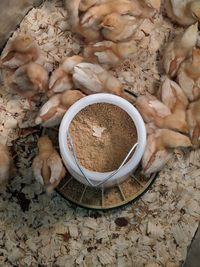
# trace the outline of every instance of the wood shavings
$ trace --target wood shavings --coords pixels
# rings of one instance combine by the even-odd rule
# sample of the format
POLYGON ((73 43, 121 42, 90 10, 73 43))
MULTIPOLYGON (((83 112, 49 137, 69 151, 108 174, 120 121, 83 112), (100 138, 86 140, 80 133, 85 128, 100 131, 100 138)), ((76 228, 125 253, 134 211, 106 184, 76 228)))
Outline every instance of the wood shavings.
MULTIPOLYGON (((0 141, 13 146, 17 166, 19 170, 15 178, 11 180, 6 191, 1 189, 0 208, 0 265, 5 267, 38 265, 52 267, 77 266, 98 267, 102 266, 137 267, 152 266, 179 267, 186 257, 187 249, 197 229, 200 217, 199 207, 200 197, 200 183, 199 179, 200 155, 200 149, 183 154, 178 151, 161 172, 151 190, 135 203, 123 209, 106 213, 100 213, 101 216, 92 216, 91 212, 80 208, 74 209, 55 192, 50 197, 45 195, 40 184, 32 180, 31 162, 35 155, 37 139, 41 134, 40 128, 33 128, 37 107, 33 104, 33 109, 30 113, 28 101, 15 94, 11 93, 8 85, 10 73, 0 72, 1 85, 0 98, 0 141), (117 218, 126 218, 125 227, 118 227, 115 222, 117 218)), ((125 88, 131 91, 136 95, 141 95, 147 92, 155 93, 160 84, 160 76, 162 72, 161 64, 163 45, 167 40, 183 30, 173 25, 161 15, 156 15, 152 21, 146 19, 136 33, 135 38, 139 51, 110 71, 121 80, 125 88)), ((67 20, 67 13, 64 9, 60 0, 45 1, 41 7, 32 9, 25 17, 11 39, 21 33, 30 33, 33 37, 42 51, 42 55, 38 62, 43 62, 46 69, 50 72, 69 54, 77 54, 81 52, 82 46, 81 40, 71 33, 67 20)), ((106 195, 105 202, 110 203, 117 202, 121 197, 119 192, 114 192, 112 200, 106 195)))

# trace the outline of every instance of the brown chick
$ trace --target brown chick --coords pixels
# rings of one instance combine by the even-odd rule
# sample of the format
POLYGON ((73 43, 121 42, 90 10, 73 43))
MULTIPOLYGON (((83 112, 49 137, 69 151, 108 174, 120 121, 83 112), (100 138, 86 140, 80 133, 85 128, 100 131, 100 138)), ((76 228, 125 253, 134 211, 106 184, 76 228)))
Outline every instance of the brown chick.
POLYGON ((70 90, 64 92, 60 94, 56 94, 49 99, 41 108, 37 117, 35 120, 36 125, 37 124, 42 124, 43 127, 52 127, 60 124, 61 121, 63 117, 66 112, 70 107, 72 105, 77 101, 85 96, 83 93, 78 90, 70 90))
POLYGON ((189 105, 187 112, 187 120, 189 127, 189 131, 192 143, 195 146, 199 146, 200 144, 200 100, 197 100, 189 105))
POLYGON ((200 96, 200 49, 198 48, 193 48, 192 52, 192 56, 187 59, 182 63, 177 76, 177 80, 179 84, 190 101, 194 101, 198 99, 200 96))
POLYGON ((53 146, 52 142, 47 135, 40 137, 38 141, 38 155, 34 158, 33 163, 32 165, 34 178, 44 186, 47 192, 47 193, 51 193, 58 185, 60 182, 64 177, 66 172, 61 159, 58 153, 53 146))
POLYGON ((9 180, 9 179, 13 173, 14 168, 13 161, 9 153, 8 148, 7 146, 0 143, 0 185, 3 184, 9 180))
POLYGON ((83 61, 83 59, 81 56, 75 55, 71 57, 67 57, 59 67, 59 68, 54 71, 51 76, 49 82, 49 90, 50 90, 48 95, 50 96, 56 93, 62 92, 67 90, 72 89, 73 85, 71 74, 71 71, 72 73, 74 67, 79 63, 83 61))
POLYGON ((30 100, 35 96, 39 94, 40 93, 44 93, 48 88, 48 73, 44 68, 44 67, 36 63, 32 62, 29 63, 24 65, 18 68, 13 75, 12 81, 13 83, 14 88, 18 93, 27 98, 30 100))
POLYGON ((39 56, 39 51, 37 46, 34 40, 31 36, 27 35, 20 35, 18 36, 12 40, 10 46, 6 52, 6 53, 1 56, 1 64, 3 67, 7 67, 13 69, 17 68, 31 61, 36 61, 39 56))
POLYGON ((188 26, 193 24, 198 21, 200 21, 200 4, 199 0, 194 1, 192 0, 184 0, 186 1, 180 0, 165 0, 164 2, 167 15, 175 22, 183 26, 188 26))
POLYGON ((91 28, 85 28, 80 24, 79 15, 79 8, 81 0, 64 0, 64 4, 69 16, 69 22, 72 29, 72 31, 73 31, 79 34, 84 37, 87 42, 93 42, 98 41, 101 39, 101 35, 99 31, 95 29, 91 28))
POLYGON ((168 44, 164 52, 163 61, 164 69, 167 75, 168 74, 170 77, 174 77, 176 75, 181 63, 182 63, 189 54, 192 49, 196 44, 198 35, 198 24, 195 24, 186 29, 186 31, 182 34, 176 37, 173 41, 168 44))
POLYGON ((173 147, 174 148, 186 147, 191 147, 191 143, 189 138, 188 137, 184 135, 171 130, 165 129, 156 129, 154 133, 150 134, 147 139, 147 143, 145 151, 142 160, 142 164, 143 170, 146 175, 151 175, 149 174, 154 173, 161 170, 168 161, 170 159, 173 147))
POLYGON ((121 62, 122 60, 127 58, 133 54, 137 52, 137 47, 135 43, 131 39, 131 41, 116 43, 109 41, 104 41, 97 43, 93 45, 92 44, 85 47, 84 50, 83 54, 85 58, 94 63, 100 63, 104 67, 107 69, 121 62))
POLYGON ((75 66, 73 74, 73 79, 75 86, 81 90, 86 94, 89 94, 105 92, 114 94, 122 97, 128 100, 128 101, 132 101, 133 99, 124 93, 121 82, 115 77, 110 73, 99 65, 90 63, 82 62, 75 66))
POLYGON ((108 40, 115 42, 123 41, 127 39, 133 35, 142 22, 142 20, 133 16, 127 15, 121 15, 117 13, 112 13, 106 16, 105 16, 100 26, 103 27, 102 32, 103 37, 108 40))

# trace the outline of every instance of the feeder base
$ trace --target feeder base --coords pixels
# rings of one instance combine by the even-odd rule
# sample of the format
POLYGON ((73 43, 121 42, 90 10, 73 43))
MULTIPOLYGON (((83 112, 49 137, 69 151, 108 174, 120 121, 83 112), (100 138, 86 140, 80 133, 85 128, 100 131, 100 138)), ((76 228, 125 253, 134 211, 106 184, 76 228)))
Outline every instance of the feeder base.
POLYGON ((111 188, 97 188, 86 186, 79 182, 68 173, 66 175, 59 185, 56 190, 59 194, 67 200, 74 204, 85 208, 99 210, 107 210, 121 207, 131 202, 135 201, 145 193, 149 188, 155 180, 157 176, 157 174, 152 175, 148 180, 141 174, 141 168, 138 168, 135 173, 128 178, 122 183, 111 188))

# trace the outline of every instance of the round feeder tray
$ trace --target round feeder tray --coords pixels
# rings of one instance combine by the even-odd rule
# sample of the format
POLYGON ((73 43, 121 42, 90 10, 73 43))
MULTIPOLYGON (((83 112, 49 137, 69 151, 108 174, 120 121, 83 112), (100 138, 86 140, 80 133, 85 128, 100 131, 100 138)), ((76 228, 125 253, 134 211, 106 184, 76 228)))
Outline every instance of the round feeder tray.
POLYGON ((85 208, 99 210, 106 210, 111 209, 118 208, 136 200, 144 193, 145 193, 154 181, 157 175, 155 174, 151 176, 148 180, 142 175, 139 167, 136 172, 125 180, 124 182, 111 188, 98 188, 87 186, 79 182, 68 173, 58 186, 56 190, 60 195, 72 203, 85 208))
MULTIPOLYGON (((101 210, 107 210, 121 207, 127 204, 136 200, 144 194, 149 188, 156 178, 158 174, 153 174, 147 179, 141 172, 141 167, 138 167, 136 171, 122 183, 110 188, 98 188, 87 186, 79 182, 67 172, 65 178, 61 181, 56 190, 61 196, 75 205, 90 209, 101 210)), ((59 149, 57 136, 58 134, 58 129, 54 128, 47 128, 43 130, 43 134, 47 134, 51 139, 56 147, 59 149)))

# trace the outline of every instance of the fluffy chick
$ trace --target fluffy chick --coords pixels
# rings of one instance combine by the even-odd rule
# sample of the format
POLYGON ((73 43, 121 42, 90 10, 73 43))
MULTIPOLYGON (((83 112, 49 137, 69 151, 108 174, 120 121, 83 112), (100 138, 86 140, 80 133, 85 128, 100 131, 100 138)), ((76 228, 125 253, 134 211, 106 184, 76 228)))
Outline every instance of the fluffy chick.
POLYGON ((192 52, 192 56, 187 59, 182 63, 180 68, 178 72, 177 79, 178 82, 190 101, 192 101, 197 100, 200 96, 200 49, 198 48, 193 48, 192 52))
POLYGON ((24 65, 18 68, 15 72, 12 79, 13 85, 15 90, 23 96, 31 100, 34 96, 39 94, 40 93, 44 93, 48 88, 48 73, 44 68, 44 67, 36 63, 32 62, 29 63, 24 65))
POLYGON ((140 25, 142 21, 139 19, 133 16, 127 15, 121 15, 117 13, 112 13, 106 16, 105 16, 101 24, 100 25, 102 28, 102 34, 105 39, 110 40, 114 42, 124 41, 125 40, 132 36, 133 34, 137 29, 140 25))
POLYGON ((170 108, 171 112, 175 112, 177 108, 177 104, 178 105, 185 111, 188 105, 188 101, 186 96, 181 87, 175 82, 171 80, 167 77, 166 76, 164 80, 162 83, 160 90, 160 98, 163 103, 168 107, 170 108))
POLYGON ((160 128, 164 128, 178 131, 184 133, 188 133, 188 129, 187 124, 185 118, 185 116, 180 116, 180 114, 182 115, 180 106, 182 107, 178 100, 172 111, 165 104, 160 101, 155 97, 151 95, 147 95, 145 96, 139 96, 136 101, 136 106, 142 115, 142 116, 146 123, 151 123, 155 125, 156 127, 160 128))
POLYGON ((191 143, 190 139, 186 136, 184 135, 171 130, 165 129, 156 129, 154 133, 150 134, 147 139, 147 143, 145 151, 142 160, 142 166, 145 174, 148 175, 152 173, 156 172, 162 169, 163 167, 171 157, 171 153, 173 148, 186 147, 191 147, 191 143))
POLYGON ((99 63, 102 65, 106 68, 108 68, 121 62, 122 60, 127 58, 133 54, 137 52, 137 47, 135 43, 131 40, 132 41, 116 43, 109 41, 105 41, 99 42, 93 45, 90 45, 84 48, 83 56, 93 63, 99 63))
POLYGON ((165 0, 164 2, 167 15, 175 22, 179 24, 184 26, 188 26, 193 24, 197 21, 200 21, 200 4, 199 0, 194 1, 190 0, 165 0))
POLYGON ((67 57, 59 67, 59 68, 54 71, 51 76, 49 82, 49 91, 50 89, 49 96, 50 96, 55 93, 57 93, 62 92, 67 90, 72 89, 73 85, 72 79, 71 77, 71 73, 74 67, 79 63, 83 61, 83 59, 81 56, 75 55, 71 57, 67 57))
POLYGON ((53 146, 52 142, 47 135, 40 137, 38 141, 38 155, 34 158, 32 166, 34 178, 43 185, 48 193, 51 193, 57 186, 60 182, 62 178, 64 178, 66 172, 61 159, 59 155, 53 146))
POLYGON ((198 146, 200 145, 200 100, 197 100, 189 105, 187 112, 187 120, 189 127, 189 131, 192 142, 193 145, 198 146))
POLYGON ((42 124, 42 126, 47 127, 52 127, 60 124, 61 121, 65 113, 69 108, 73 104, 80 99, 85 96, 83 93, 77 90, 70 90, 64 92, 60 94, 57 94, 53 96, 42 106, 36 119, 35 118, 35 123, 38 124, 42 124))
POLYGON ((73 31, 79 34, 84 37, 86 41, 91 42, 99 41, 101 39, 101 35, 99 31, 95 29, 91 28, 85 28, 80 24, 79 15, 79 8, 81 0, 64 0, 64 4, 69 16, 69 21, 72 31, 73 31))
POLYGON ((155 9, 158 9, 160 6, 160 0, 143 0, 145 1, 137 0, 132 0, 134 1, 126 0, 112 0, 114 1, 109 1, 103 4, 91 7, 83 16, 81 22, 84 26, 89 27, 99 25, 105 16, 106 16, 112 13, 116 13, 120 15, 125 15, 127 14, 139 17, 151 17, 154 13, 155 9))
POLYGON ((0 184, 3 184, 8 181, 12 174, 14 168, 13 167, 13 161, 9 153, 8 148, 7 146, 0 143, 0 184))
POLYGON ((197 41, 198 33, 198 24, 195 24, 186 29, 186 31, 182 34, 176 37, 173 41, 168 44, 164 52, 163 61, 164 69, 166 73, 167 74, 171 77, 173 77, 176 75, 180 65, 185 59, 187 57, 191 50, 195 45, 197 41))
POLYGON ((13 69, 17 68, 31 61, 36 61, 39 56, 39 51, 37 46, 34 40, 31 36, 27 35, 19 35, 11 41, 10 45, 7 51, 1 57, 1 64, 3 67, 7 67, 13 69))
POLYGON ((106 70, 101 67, 101 66, 97 64, 87 63, 83 62, 74 67, 73 80, 76 87, 77 88, 81 89, 85 94, 89 94, 105 92, 115 94, 124 98, 129 101, 133 100, 124 93, 121 82, 119 80, 106 70))
POLYGON ((119 15, 124 14, 128 14, 139 15, 141 14, 141 10, 139 10, 139 6, 137 2, 133 1, 125 0, 114 0, 103 4, 96 6, 91 7, 83 16, 81 22, 85 27, 90 27, 98 25, 102 22, 103 18, 111 13, 118 13, 119 15))

